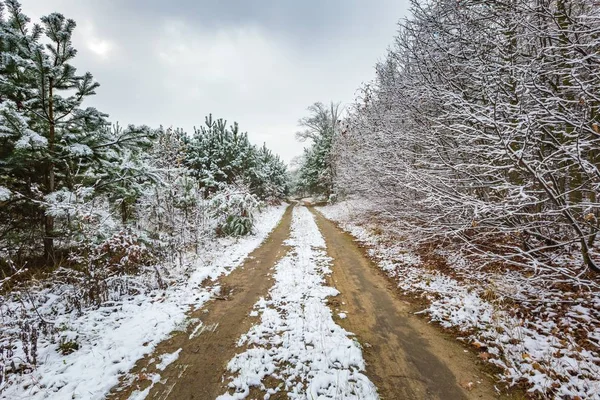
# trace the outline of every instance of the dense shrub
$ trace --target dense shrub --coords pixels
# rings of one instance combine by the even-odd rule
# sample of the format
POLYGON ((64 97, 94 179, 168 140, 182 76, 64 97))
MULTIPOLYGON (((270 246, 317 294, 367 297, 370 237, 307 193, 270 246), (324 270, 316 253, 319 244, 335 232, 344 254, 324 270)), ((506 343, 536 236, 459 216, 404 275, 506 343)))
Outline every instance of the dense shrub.
POLYGON ((249 193, 248 189, 230 186, 219 192, 212 197, 210 203, 211 213, 217 222, 216 227, 216 234, 226 236, 243 236, 251 233, 254 223, 254 214, 261 207, 261 203, 256 196, 249 193))

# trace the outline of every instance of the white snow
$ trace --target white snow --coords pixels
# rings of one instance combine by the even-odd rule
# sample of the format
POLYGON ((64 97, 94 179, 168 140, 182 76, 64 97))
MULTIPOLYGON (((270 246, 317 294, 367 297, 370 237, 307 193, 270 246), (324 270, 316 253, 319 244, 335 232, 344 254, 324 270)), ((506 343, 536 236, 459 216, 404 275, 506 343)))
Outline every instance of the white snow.
POLYGON ((156 368, 161 371, 164 371, 166 367, 178 359, 182 348, 179 348, 178 350, 172 353, 170 353, 164 354, 160 356, 161 361, 157 364, 156 363, 156 368))
MULTIPOLYGON (((217 238, 209 243, 198 257, 190 254, 186 264, 168 266, 170 286, 165 291, 156 290, 108 303, 102 307, 85 311, 82 315, 74 313, 54 315, 61 305, 57 302, 58 296, 49 290, 45 296, 45 303, 38 305, 38 311, 48 319, 54 319, 54 326, 59 327, 61 337, 76 338, 80 348, 71 354, 61 356, 56 341, 45 337, 40 337, 38 347, 38 368, 31 373, 19 376, 12 373, 0 387, 0 398, 13 400, 28 399, 101 399, 134 365, 137 360, 148 354, 177 327, 185 324, 187 312, 192 308, 200 308, 211 296, 212 289, 200 286, 205 279, 214 279, 229 273, 243 262, 250 252, 260 245, 281 218, 286 206, 271 207, 257 217, 255 235, 239 238, 217 238)), ((174 361, 168 357, 161 362, 174 361)), ((19 346, 14 352, 22 352, 19 346)), ((143 393, 138 393, 139 398, 143 398, 143 393)))
POLYGON ((77 143, 73 144, 68 147, 69 154, 70 153, 75 156, 79 156, 81 157, 86 156, 94 154, 93 153, 92 149, 88 146, 83 144, 77 143))
POLYGON ((36 149, 46 147, 48 143, 47 139, 39 134, 29 129, 25 129, 22 136, 19 140, 15 142, 15 149, 24 149, 29 148, 36 149))
POLYGON ((151 382, 150 386, 143 390, 137 390, 133 392, 132 393, 129 397, 128 400, 145 400, 149 394, 151 389, 155 386, 154 385, 160 381, 160 375, 158 374, 150 374, 148 377, 151 382))
POLYGON ((254 307, 260 317, 260 322, 243 335, 238 344, 247 348, 232 359, 227 367, 234 375, 229 385, 231 390, 217 399, 242 399, 247 397, 251 386, 257 386, 268 393, 264 398, 283 389, 290 399, 378 399, 376 388, 362 372, 365 367, 359 343, 351 338, 351 334, 334 323, 331 311, 326 303, 328 297, 337 295, 337 290, 325 285, 325 275, 330 273, 329 266, 330 259, 325 252, 325 243, 314 221, 312 214, 304 207, 295 207, 293 216, 291 239, 286 243, 294 248, 275 266, 275 283, 266 299, 262 298, 254 307), (275 388, 267 388, 262 381, 268 375, 283 383, 275 388))
POLYGON ((10 190, 3 186, 0 186, 0 202, 3 202, 9 200, 12 194, 10 190))

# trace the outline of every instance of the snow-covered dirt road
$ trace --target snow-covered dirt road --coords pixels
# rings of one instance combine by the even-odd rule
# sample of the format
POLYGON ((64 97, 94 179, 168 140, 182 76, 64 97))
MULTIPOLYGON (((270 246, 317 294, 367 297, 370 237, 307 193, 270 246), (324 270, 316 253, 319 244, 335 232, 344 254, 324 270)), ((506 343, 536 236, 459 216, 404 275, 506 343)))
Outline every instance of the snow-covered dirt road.
POLYGON ((281 222, 264 244, 253 252, 245 264, 220 280, 222 290, 219 296, 191 315, 190 325, 158 346, 156 352, 138 363, 120 389, 113 391, 112 398, 123 399, 346 399, 479 399, 498 398, 492 381, 480 367, 474 355, 469 353, 455 341, 413 314, 417 308, 399 297, 388 281, 369 260, 351 238, 319 214, 301 206, 288 209, 281 222))
MULTIPOLYGON (((365 365, 359 344, 352 335, 334 322, 332 311, 327 305, 327 300, 339 292, 326 284, 326 276, 330 274, 329 266, 331 262, 325 251, 325 243, 310 212, 303 206, 294 209, 290 239, 286 242, 292 249, 275 267, 275 284, 269 291, 268 296, 256 303, 254 313, 260 315, 260 321, 244 335, 238 343, 246 349, 233 358, 228 365, 228 370, 234 374, 229 386, 233 390, 217 399, 242 399, 248 396, 253 386, 270 395, 283 394, 279 397, 305 400, 312 399, 378 399, 375 387, 364 374, 365 365)), ((258 397, 258 393, 253 393, 253 398, 258 397)))
POLYGON ((158 345, 155 352, 140 360, 124 380, 121 385, 113 390, 108 398, 137 400, 146 399, 213 399, 223 392, 222 376, 227 363, 237 352, 235 344, 239 337, 251 327, 253 321, 248 317, 255 302, 264 295, 272 284, 268 274, 272 267, 287 251, 284 242, 289 236, 292 207, 288 207, 281 220, 262 245, 255 250, 248 256, 243 264, 235 269, 228 275, 219 279, 220 293, 204 306, 193 311, 189 316, 189 324, 181 330, 173 333, 171 337, 158 345), (169 354, 171 363, 164 363, 165 359, 169 359, 169 354))

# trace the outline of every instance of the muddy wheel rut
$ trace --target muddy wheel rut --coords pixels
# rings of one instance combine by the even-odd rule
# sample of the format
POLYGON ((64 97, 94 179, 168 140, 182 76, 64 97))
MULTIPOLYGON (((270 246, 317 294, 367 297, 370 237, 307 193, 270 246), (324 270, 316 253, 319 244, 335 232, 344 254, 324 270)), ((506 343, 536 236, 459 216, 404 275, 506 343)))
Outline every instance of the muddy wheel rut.
POLYGON ((342 231, 333 223, 325 218, 312 208, 317 224, 326 242, 328 254, 334 259, 329 283, 341 292, 330 305, 335 316, 342 311, 346 317, 335 321, 356 336, 363 348, 363 356, 367 364, 366 374, 378 388, 378 392, 383 400, 418 399, 490 399, 499 398, 490 379, 479 367, 476 356, 465 352, 464 348, 452 338, 447 338, 436 328, 414 315, 415 307, 398 296, 396 288, 364 254, 350 235, 342 231), (464 388, 470 382, 474 383, 470 391, 464 388))

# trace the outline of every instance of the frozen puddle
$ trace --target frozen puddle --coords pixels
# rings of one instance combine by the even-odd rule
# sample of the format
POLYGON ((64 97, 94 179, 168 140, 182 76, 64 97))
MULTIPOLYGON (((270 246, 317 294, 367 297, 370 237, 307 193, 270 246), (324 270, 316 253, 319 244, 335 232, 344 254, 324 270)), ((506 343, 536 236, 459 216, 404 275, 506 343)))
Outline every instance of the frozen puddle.
POLYGON ((260 322, 240 338, 238 345, 247 349, 234 357, 227 366, 233 376, 229 385, 230 391, 217 399, 244 399, 249 395, 251 387, 256 387, 265 392, 267 400, 270 395, 280 391, 287 392, 290 399, 378 399, 375 387, 363 373, 365 365, 359 344, 350 337, 353 335, 334 323, 330 309, 326 304, 327 297, 338 295, 337 290, 325 285, 325 275, 330 273, 329 264, 330 260, 325 251, 325 243, 310 212, 304 207, 296 207, 293 212, 291 236, 286 243, 293 248, 275 267, 274 282, 267 299, 262 298, 255 304, 253 314, 260 316, 260 322), (271 377, 268 383, 262 381, 267 377, 271 377))

